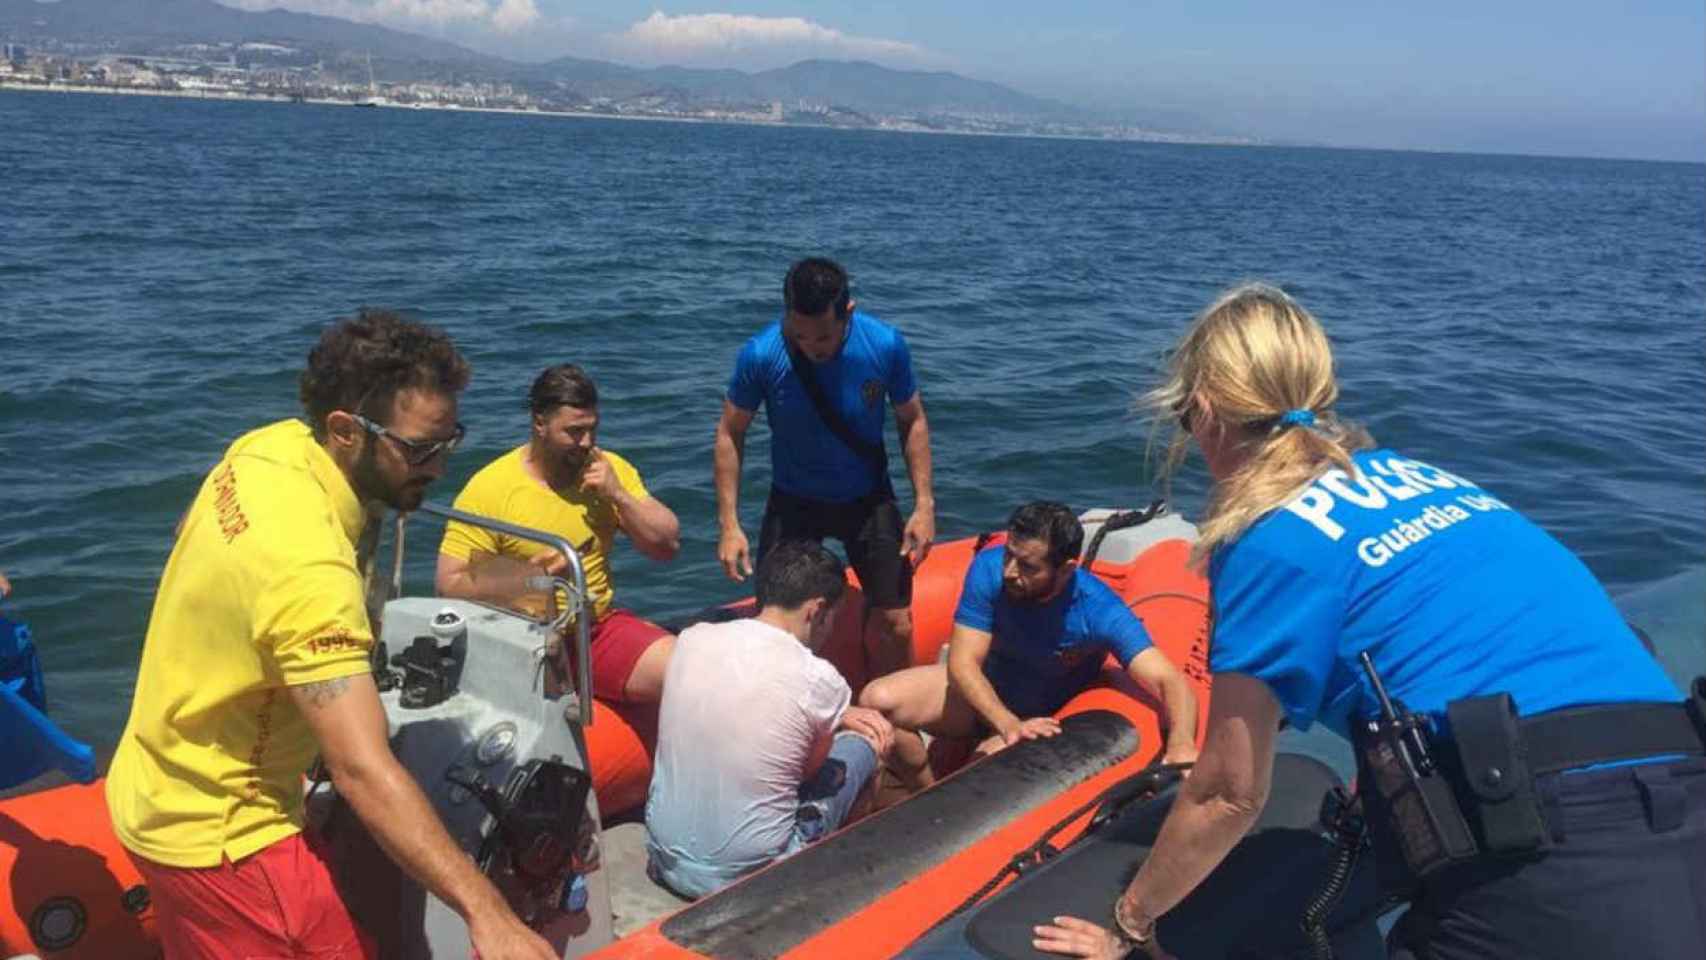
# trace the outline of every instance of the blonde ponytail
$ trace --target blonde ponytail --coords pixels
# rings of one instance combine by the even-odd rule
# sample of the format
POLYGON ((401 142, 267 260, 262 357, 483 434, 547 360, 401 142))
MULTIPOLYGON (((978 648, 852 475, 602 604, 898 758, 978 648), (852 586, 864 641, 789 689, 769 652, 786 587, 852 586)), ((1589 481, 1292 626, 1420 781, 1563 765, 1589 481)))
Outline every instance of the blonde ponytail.
POLYGON ((1355 473, 1350 453, 1373 446, 1373 439, 1358 425, 1341 420, 1331 409, 1339 396, 1330 344, 1318 322, 1284 292, 1263 284, 1244 284, 1225 292, 1198 316, 1171 357, 1167 380, 1143 398, 1156 417, 1152 437, 1173 424, 1161 473, 1165 485, 1188 453, 1191 437, 1179 422, 1179 414, 1198 415, 1205 407, 1217 429, 1229 430, 1248 454, 1235 473, 1217 482, 1201 523, 1191 562, 1201 567, 1218 547, 1232 542, 1259 519, 1285 503, 1332 466, 1355 473))

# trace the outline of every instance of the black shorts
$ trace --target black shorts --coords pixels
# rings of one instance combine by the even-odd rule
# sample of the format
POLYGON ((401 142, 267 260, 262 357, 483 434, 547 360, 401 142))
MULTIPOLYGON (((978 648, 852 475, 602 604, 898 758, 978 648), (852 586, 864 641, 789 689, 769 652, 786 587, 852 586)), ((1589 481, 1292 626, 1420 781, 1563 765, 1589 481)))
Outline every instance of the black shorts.
POLYGON ((889 493, 844 504, 795 496, 772 488, 761 526, 758 554, 760 562, 773 546, 786 540, 809 540, 819 542, 829 537, 840 541, 864 591, 869 607, 894 610, 911 606, 913 572, 909 558, 902 555, 903 525, 897 504, 889 493))

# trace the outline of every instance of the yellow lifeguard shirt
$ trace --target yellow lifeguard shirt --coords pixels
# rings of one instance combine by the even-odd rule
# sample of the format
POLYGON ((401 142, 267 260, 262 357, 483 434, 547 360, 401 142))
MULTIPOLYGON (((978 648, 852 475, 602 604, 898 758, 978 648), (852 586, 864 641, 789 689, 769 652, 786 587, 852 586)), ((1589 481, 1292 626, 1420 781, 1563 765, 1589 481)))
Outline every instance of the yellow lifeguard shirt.
POLYGON ((239 437, 205 480, 182 523, 161 580, 145 640, 132 710, 108 772, 105 791, 115 832, 127 849, 154 862, 177 867, 207 867, 238 860, 302 829, 304 772, 318 748, 286 687, 365 673, 372 640, 355 550, 366 517, 344 475, 302 422, 291 419, 239 437))
MULTIPOLYGON (((472 477, 453 503, 457 509, 563 536, 581 554, 588 592, 593 599, 594 619, 602 619, 612 606, 613 595, 607 559, 620 523, 616 507, 606 496, 577 489, 561 494, 528 473, 523 463, 529 447, 522 445, 485 466, 472 477)), ((551 550, 544 545, 452 521, 447 526, 439 552, 468 562, 482 555, 499 555, 524 560, 551 550)), ((649 495, 636 469, 622 457, 608 451, 602 451, 623 489, 641 500, 649 495)))

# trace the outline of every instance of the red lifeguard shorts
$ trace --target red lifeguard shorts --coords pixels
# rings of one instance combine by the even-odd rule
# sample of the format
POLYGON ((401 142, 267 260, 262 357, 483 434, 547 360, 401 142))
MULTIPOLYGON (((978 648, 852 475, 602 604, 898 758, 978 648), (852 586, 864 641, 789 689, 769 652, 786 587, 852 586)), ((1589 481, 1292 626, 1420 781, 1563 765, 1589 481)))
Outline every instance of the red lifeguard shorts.
POLYGON ((235 863, 227 859, 220 866, 205 868, 170 867, 132 856, 150 892, 164 956, 173 960, 368 960, 379 957, 375 943, 357 927, 336 887, 319 846, 299 832, 235 863))
POLYGON ((607 701, 620 703, 626 701, 625 686, 639 659, 652 644, 661 638, 670 636, 669 631, 625 609, 611 609, 604 618, 593 624, 590 634, 593 688, 596 696, 607 701))

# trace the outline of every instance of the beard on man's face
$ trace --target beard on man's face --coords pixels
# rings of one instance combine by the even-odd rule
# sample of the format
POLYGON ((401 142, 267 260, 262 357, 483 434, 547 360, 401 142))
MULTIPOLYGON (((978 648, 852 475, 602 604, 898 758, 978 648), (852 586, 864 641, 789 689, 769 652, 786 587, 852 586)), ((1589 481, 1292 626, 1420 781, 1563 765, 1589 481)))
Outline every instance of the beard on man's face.
POLYGON ((385 477, 377 462, 377 445, 370 442, 366 446, 354 465, 352 483, 359 498, 364 501, 377 501, 401 512, 413 511, 423 502, 430 479, 410 479, 400 484, 394 483, 385 477))
POLYGON ((1039 602, 1053 591, 1056 583, 1056 576, 1051 576, 1045 581, 1033 579, 1027 589, 1015 581, 1003 580, 1003 588, 1009 599, 1018 602, 1039 602))
POLYGON ((540 437, 543 447, 543 461, 551 466, 552 470, 560 470, 566 473, 577 474, 582 470, 590 458, 591 450, 574 443, 564 443, 553 437, 540 437))
POLYGON ((563 450, 560 457, 560 461, 567 470, 578 471, 585 467, 590 457, 590 450, 577 446, 571 446, 563 450))
POLYGON ((430 481, 424 480, 413 480, 405 483, 401 487, 394 490, 392 496, 386 501, 394 508, 403 512, 408 512, 417 509, 424 500, 430 481))

